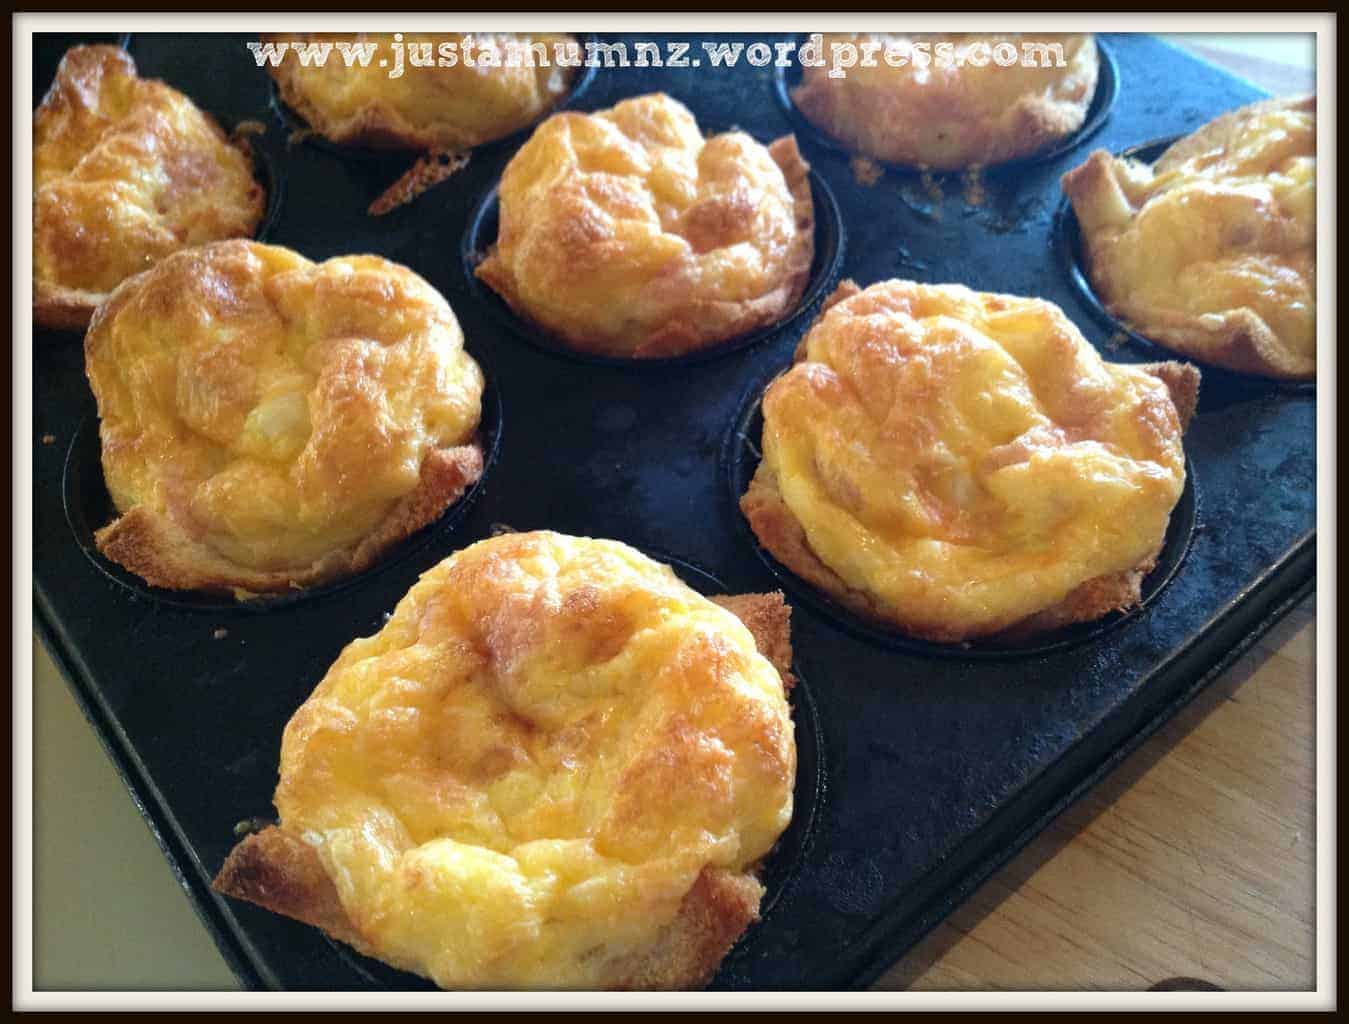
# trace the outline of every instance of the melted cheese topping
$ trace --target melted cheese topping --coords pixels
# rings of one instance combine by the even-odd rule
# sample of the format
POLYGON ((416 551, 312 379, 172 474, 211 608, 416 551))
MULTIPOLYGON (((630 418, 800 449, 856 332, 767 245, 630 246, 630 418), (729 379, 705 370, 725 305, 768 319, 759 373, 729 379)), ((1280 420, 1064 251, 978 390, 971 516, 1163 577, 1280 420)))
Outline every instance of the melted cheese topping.
POLYGON ((217 124, 183 95, 162 82, 140 79, 130 56, 114 46, 93 46, 73 48, 64 56, 52 86, 34 116, 34 275, 37 288, 85 292, 92 306, 119 283, 179 249, 225 238, 252 235, 263 213, 264 196, 248 157, 228 141, 217 124))
POLYGON ((1227 116, 1176 144, 1152 166, 1131 160, 1114 160, 1116 190, 1103 189, 1076 206, 1090 250, 1093 282, 1112 309, 1144 332, 1188 352, 1168 336, 1178 322, 1216 320, 1235 310, 1250 310, 1270 329, 1281 345, 1307 360, 1315 356, 1315 213, 1316 135, 1314 103, 1266 103, 1227 116))
POLYGON ((508 164, 500 185, 500 229, 496 246, 478 271, 517 311, 580 348, 612 355, 642 355, 647 347, 696 348, 772 321, 799 296, 808 273, 814 240, 805 167, 793 146, 773 152, 740 131, 704 139, 688 108, 661 93, 630 99, 597 114, 562 113, 544 122, 508 164), (659 337, 684 335, 676 345, 659 346, 659 337))
POLYGON ((393 33, 283 35, 263 37, 301 43, 377 46, 367 66, 349 65, 336 47, 322 65, 305 66, 294 49, 286 53, 279 67, 268 68, 281 89, 282 98, 317 132, 335 142, 410 149, 451 150, 470 148, 514 133, 543 117, 566 94, 576 69, 558 65, 559 55, 568 60, 585 56, 573 36, 560 34, 463 33, 401 34, 404 68, 400 77, 390 77, 396 62, 393 33), (526 67, 523 53, 517 66, 509 66, 509 43, 532 49, 537 67, 526 67), (441 66, 441 45, 455 44, 454 66, 441 66), (428 59, 431 66, 414 66, 412 62, 428 59), (463 58, 471 52, 475 66, 469 66, 463 58))
POLYGON ((623 962, 654 944, 705 865, 743 871, 766 855, 791 818, 795 760, 792 725, 781 679, 740 620, 687 587, 670 570, 622 544, 543 532, 501 536, 472 545, 426 573, 377 635, 351 643, 285 729, 276 802, 285 829, 301 833, 319 851, 347 914, 375 956, 430 977, 444 988, 605 988, 623 962))
POLYGON ((463 348, 462 331, 444 298, 410 270, 375 256, 342 257, 316 264, 287 249, 235 240, 179 253, 123 286, 99 312, 86 338, 87 372, 99 406, 105 480, 118 510, 152 507, 237 565, 268 571, 308 566, 328 553, 350 547, 381 523, 395 503, 417 485, 423 458, 431 449, 455 446, 471 437, 478 423, 483 377, 463 348))
POLYGON ((1165 384, 1136 367, 1105 363, 1057 307, 1043 301, 972 292, 965 288, 889 281, 874 285, 830 308, 805 338, 798 363, 771 385, 764 399, 763 457, 815 554, 850 586, 865 593, 901 623, 972 635, 993 632, 1057 603, 1078 585, 1101 575, 1131 569, 1155 555, 1186 479, 1180 427, 1165 384))
POLYGON ((826 66, 803 68, 802 84, 793 91, 793 101, 813 123, 856 151, 884 161, 942 169, 997 163, 1030 154, 1081 126, 1095 90, 1098 70, 1097 48, 1091 35, 1021 34, 909 34, 857 33, 824 35, 822 53, 826 66), (853 46, 858 63, 841 78, 829 78, 836 46, 853 46), (1000 67, 992 58, 994 46, 1016 56, 1016 63, 1000 67), (886 63, 886 50, 907 58, 902 67, 886 63), (1063 67, 1058 66, 1058 52, 1040 47, 1061 47, 1063 67), (868 54, 875 66, 863 66, 863 57, 868 54))

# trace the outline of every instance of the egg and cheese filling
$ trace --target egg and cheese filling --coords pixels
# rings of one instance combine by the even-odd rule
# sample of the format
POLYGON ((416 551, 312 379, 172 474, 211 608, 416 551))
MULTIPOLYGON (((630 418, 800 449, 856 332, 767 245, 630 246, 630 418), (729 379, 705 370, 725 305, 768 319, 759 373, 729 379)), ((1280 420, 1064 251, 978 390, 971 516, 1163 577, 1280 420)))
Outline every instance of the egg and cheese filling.
POLYGON ((276 802, 283 826, 316 848, 350 919, 369 953, 451 988, 596 988, 613 984, 622 964, 656 945, 703 867, 745 871, 767 854, 791 818, 795 760, 792 725, 781 679, 739 619, 688 588, 666 567, 619 543, 542 533, 506 535, 472 545, 424 574, 377 635, 350 644, 285 729, 276 802))
POLYGON ((763 457, 786 505, 803 528, 810 548, 829 569, 900 622, 956 635, 991 633, 1055 604, 1084 582, 1143 564, 1156 554, 1186 478, 1177 414, 1164 384, 1138 368, 1104 362, 1057 307, 1043 301, 977 293, 964 288, 888 280, 833 305, 809 332, 796 364, 769 387, 763 402, 763 457))
POLYGON ((99 407, 105 480, 119 512, 143 505, 178 523, 190 536, 239 566, 266 571, 306 566, 362 540, 417 483, 426 454, 470 440, 479 421, 483 374, 465 350, 458 322, 444 298, 410 270, 376 256, 350 256, 314 263, 286 248, 239 241, 179 253, 125 287, 99 312, 86 343, 87 370, 99 407))
POLYGON ((1093 282, 1116 313, 1165 342, 1175 316, 1215 320, 1232 311, 1251 310, 1289 351, 1310 359, 1315 356, 1315 218, 1316 136, 1314 107, 1275 106, 1232 123, 1228 132, 1199 147, 1183 141, 1154 165, 1117 159, 1111 188, 1078 205, 1078 215, 1091 252, 1093 282))
MULTIPOLYGON (((477 272, 525 317, 581 347, 610 355, 634 355, 663 334, 687 330, 689 349, 742 332, 778 317, 803 289, 813 245, 807 185, 789 182, 773 151, 739 131, 704 138, 691 112, 668 96, 657 94, 629 99, 595 114, 564 113, 545 120, 507 166, 499 188, 500 228, 497 243, 477 272)), ((804 177, 805 165, 798 158, 787 165, 804 177)))

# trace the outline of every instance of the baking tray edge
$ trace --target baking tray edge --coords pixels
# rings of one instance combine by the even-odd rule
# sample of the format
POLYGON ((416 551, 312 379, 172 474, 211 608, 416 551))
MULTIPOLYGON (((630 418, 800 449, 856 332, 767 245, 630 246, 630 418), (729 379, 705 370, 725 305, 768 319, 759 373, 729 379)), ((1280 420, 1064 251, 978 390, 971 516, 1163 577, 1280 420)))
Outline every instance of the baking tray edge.
POLYGON ((266 987, 239 939, 224 918, 205 883, 191 870, 192 858, 187 854, 186 846, 126 742, 92 687, 73 652, 57 628, 46 599, 35 580, 34 587, 34 631, 57 667, 76 703, 108 757, 197 916, 205 926, 230 969, 246 990, 260 990, 266 987))
POLYGON ((920 912, 880 920, 858 944, 866 948, 852 954, 842 953, 840 958, 853 964, 835 984, 852 989, 867 989, 1002 867, 1008 863, 1065 810, 1089 792, 1265 635, 1316 587, 1316 530, 1311 530, 1284 554, 1260 579, 1228 603, 1188 646, 1179 650, 1162 671, 1162 679, 1186 680, 1151 708, 1146 698, 1148 689, 1158 689, 1158 677, 1058 759, 1019 798, 1000 808, 990 820, 943 864, 917 883, 919 887, 935 890, 920 912), (1133 714, 1139 721, 1125 727, 1124 739, 1103 751, 1089 749, 1098 730, 1110 728, 1110 720, 1128 719, 1133 714), (1084 770, 1080 762, 1100 758, 1084 770), (993 850, 981 855, 974 847, 993 850))

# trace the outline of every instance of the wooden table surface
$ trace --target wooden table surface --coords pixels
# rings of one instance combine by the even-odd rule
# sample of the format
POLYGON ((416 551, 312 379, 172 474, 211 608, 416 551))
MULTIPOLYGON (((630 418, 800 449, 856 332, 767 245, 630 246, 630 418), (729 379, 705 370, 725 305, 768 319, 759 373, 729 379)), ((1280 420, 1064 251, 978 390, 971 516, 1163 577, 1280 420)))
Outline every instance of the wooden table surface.
POLYGON ((1066 812, 880 980, 877 989, 1139 990, 1176 976, 1202 979, 1227 989, 1303 990, 1315 988, 1315 760, 1315 596, 1304 602, 1091 792, 1066 812))

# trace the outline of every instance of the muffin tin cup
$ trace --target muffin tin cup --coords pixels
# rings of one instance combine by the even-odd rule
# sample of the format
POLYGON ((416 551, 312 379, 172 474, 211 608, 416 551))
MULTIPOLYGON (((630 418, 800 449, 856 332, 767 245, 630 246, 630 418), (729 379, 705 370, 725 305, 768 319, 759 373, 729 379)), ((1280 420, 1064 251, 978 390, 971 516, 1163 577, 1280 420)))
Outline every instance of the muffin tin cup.
MULTIPOLYGON (((316 132, 301 115, 286 104, 272 75, 265 69, 259 70, 268 80, 269 105, 273 115, 283 128, 288 138, 296 138, 313 147, 339 159, 404 166, 424 151, 413 148, 388 147, 384 148, 336 143, 316 132)), ((555 113, 575 108, 582 102, 594 83, 598 67, 582 64, 570 89, 553 107, 541 114, 538 120, 508 135, 482 143, 472 148, 473 153, 490 154, 520 145, 541 121, 555 113)), ((583 62, 587 46, 598 41, 596 34, 579 34, 583 62)))
POLYGON ((837 601, 778 561, 761 543, 738 507, 762 458, 762 397, 779 372, 749 389, 723 443, 721 457, 731 510, 749 544, 787 592, 806 609, 865 641, 916 656, 942 659, 1003 660, 1043 656, 1087 644, 1139 616, 1162 592, 1182 567, 1196 529, 1199 503, 1194 471, 1187 456, 1185 487, 1170 517, 1162 548, 1154 568, 1142 581, 1140 603, 1125 611, 1112 613, 1091 622, 1074 624, 1028 638, 1024 643, 1001 641, 994 638, 946 644, 923 640, 863 617, 837 601))
MULTIPOLYGON (((1200 366, 1203 371, 1201 396, 1220 388, 1224 396, 1237 400, 1271 388, 1296 394, 1315 393, 1316 379, 1303 381, 1278 378, 1243 372, 1209 363, 1150 339, 1109 311, 1094 290, 1087 269, 1080 226, 1070 201, 1064 196, 1054 214, 1052 229, 1053 246, 1059 266, 1091 315, 1115 335, 1125 338, 1138 350, 1157 360, 1184 360, 1200 366)), ((1132 159, 1151 164, 1184 135, 1173 135, 1138 144, 1115 154, 1117 159, 1132 159)))
MULTIPOLYGON (((815 699, 797 664, 791 666, 796 682, 789 696, 796 743, 797 765, 791 822, 761 865, 760 879, 766 889, 757 921, 751 925, 746 937, 772 919, 776 909, 789 897, 803 861, 812 844, 826 790, 823 732, 815 699)), ((324 933, 324 937, 339 957, 372 989, 437 991, 433 982, 361 954, 324 933)), ((663 552, 639 548, 647 556, 671 567, 682 581, 706 597, 729 595, 730 589, 711 572, 663 552)), ((742 940, 733 947, 721 964, 720 973, 735 973, 738 956, 747 944, 742 940)))
POLYGON ((82 420, 74 433, 66 457, 62 479, 63 502, 68 524, 87 560, 105 576, 138 598, 177 608, 204 612, 247 611, 262 614, 307 602, 318 601, 358 585, 415 556, 436 539, 454 530, 463 520, 482 489, 499 453, 502 427, 502 408, 499 392, 489 377, 482 399, 482 417, 478 433, 484 456, 483 474, 438 519, 393 545, 372 567, 327 583, 284 594, 266 594, 243 600, 205 592, 171 590, 153 585, 103 555, 97 548, 94 533, 113 521, 118 514, 107 490, 102 467, 98 417, 94 413, 82 420))
MULTIPOLYGON (((1053 161, 1085 143, 1101 129, 1108 119, 1119 93, 1119 74, 1115 59, 1099 35, 1096 39, 1099 69, 1096 88, 1082 124, 1077 130, 1037 152, 1010 160, 982 166, 983 171, 995 174, 1009 173, 1053 161)), ((791 97, 791 92, 802 80, 802 67, 794 59, 789 67, 774 67, 773 90, 777 102, 792 122, 798 137, 806 139, 814 146, 848 157, 862 156, 887 169, 907 174, 920 174, 927 170, 919 166, 883 161, 857 152, 810 121, 796 106, 791 97)), ((963 173, 962 169, 930 171, 935 174, 956 175, 963 173)), ((798 36, 798 48, 807 39, 809 34, 798 36)))
POLYGON ((476 270, 497 238, 499 223, 498 186, 493 186, 473 208, 461 246, 461 262, 467 286, 474 299, 511 333, 548 354, 597 365, 642 368, 666 368, 703 363, 754 346, 799 325, 835 287, 839 279, 845 251, 845 232, 837 201, 823 177, 812 168, 809 175, 814 210, 815 242, 810 274, 806 286, 794 307, 774 323, 689 353, 670 357, 648 358, 617 357, 579 351, 549 331, 517 314, 504 299, 476 276, 476 270))
POLYGON ((285 188, 283 179, 277 167, 275 159, 266 146, 250 143, 248 148, 255 167, 255 179, 262 185, 266 192, 266 197, 263 216, 253 234, 253 240, 263 243, 269 242, 275 229, 283 203, 285 188))

